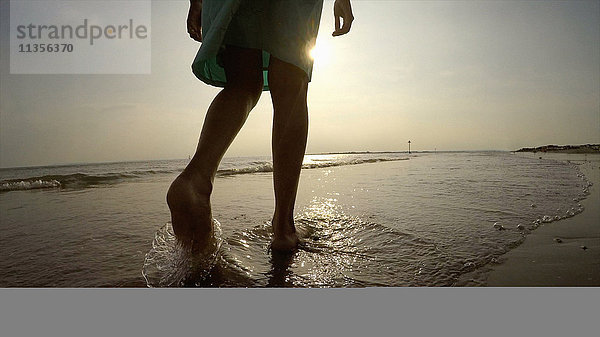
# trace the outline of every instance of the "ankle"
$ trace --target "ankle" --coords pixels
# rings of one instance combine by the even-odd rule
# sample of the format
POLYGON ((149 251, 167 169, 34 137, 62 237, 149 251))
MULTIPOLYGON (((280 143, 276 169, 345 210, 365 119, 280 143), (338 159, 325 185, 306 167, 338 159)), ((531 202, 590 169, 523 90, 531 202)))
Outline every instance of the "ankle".
POLYGON ((272 219, 273 232, 276 237, 280 237, 291 236, 296 235, 296 229, 294 223, 293 216, 280 217, 276 215, 272 219))
POLYGON ((181 178, 186 180, 194 188, 196 192, 205 195, 210 196, 212 192, 213 188, 213 180, 211 176, 204 174, 197 170, 190 169, 189 167, 186 167, 179 176, 181 178))
POLYGON ((275 251, 292 251, 297 248, 300 241, 295 231, 293 234, 279 235, 274 235, 273 240, 271 244, 271 249, 275 251))

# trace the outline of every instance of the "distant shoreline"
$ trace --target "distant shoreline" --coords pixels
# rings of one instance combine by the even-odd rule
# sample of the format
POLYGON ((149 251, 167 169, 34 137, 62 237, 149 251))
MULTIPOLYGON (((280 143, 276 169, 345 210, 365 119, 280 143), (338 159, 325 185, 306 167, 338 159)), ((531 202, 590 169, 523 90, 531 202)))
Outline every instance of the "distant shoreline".
MULTIPOLYGON (((326 155, 345 154, 376 154, 397 153, 408 153, 408 151, 346 151, 344 152, 328 152, 308 153, 304 154, 307 155, 326 155)), ((413 152, 418 152, 416 151, 410 151, 413 152)), ((418 151, 421 152, 425 152, 423 151, 418 151)))
MULTIPOLYGON (((348 154, 386 154, 391 153, 395 154, 402 153, 409 154, 408 150, 402 151, 356 151, 334 152, 328 152, 308 153, 304 155, 330 155, 343 154, 341 155, 348 154)), ((512 152, 508 150, 411 150, 410 154, 433 153, 464 153, 487 152, 512 152)))
MULTIPOLYGON (((43 164, 36 164, 25 166, 8 166, 0 167, 0 171, 4 170, 23 169, 50 167, 70 166, 79 165, 83 166, 90 165, 106 164, 143 162, 160 161, 189 160, 189 158, 164 158, 160 159, 138 159, 90 162, 74 162, 43 164)), ((592 145, 578 145, 574 147, 583 147, 588 146, 595 147, 594 151, 590 152, 574 151, 575 152, 559 151, 554 151, 550 150, 544 151, 540 149, 545 147, 532 148, 523 148, 515 151, 507 150, 486 149, 480 150, 415 150, 410 153, 411 154, 444 153, 466 153, 489 152, 504 152, 508 153, 513 152, 553 152, 576 153, 600 153, 600 144, 592 145)), ((325 152, 307 153, 304 155, 328 155, 367 154, 397 154, 401 153, 410 154, 405 150, 403 151, 352 151, 330 152, 325 152)), ((270 157, 267 155, 253 155, 251 156, 231 156, 234 157, 270 157)), ((547 147, 551 147, 556 145, 548 145, 547 147)))
POLYGON ((587 144, 583 145, 549 145, 541 146, 533 148, 522 148, 514 152, 534 152, 532 153, 541 152, 564 153, 584 154, 589 153, 600 153, 600 144, 587 144))

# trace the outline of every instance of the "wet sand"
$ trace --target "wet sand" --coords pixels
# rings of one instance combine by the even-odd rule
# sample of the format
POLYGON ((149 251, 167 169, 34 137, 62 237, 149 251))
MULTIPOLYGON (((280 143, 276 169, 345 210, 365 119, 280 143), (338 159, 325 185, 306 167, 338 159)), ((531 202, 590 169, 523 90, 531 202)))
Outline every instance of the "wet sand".
MULTIPOLYGON (((504 263, 493 267, 487 280, 487 286, 497 287, 516 286, 568 286, 572 287, 589 286, 600 286, 600 155, 570 155, 571 160, 587 160, 579 166, 581 171, 593 184, 590 188, 590 195, 580 203, 584 206, 584 211, 574 217, 559 221, 545 224, 528 235, 524 243, 503 256, 504 263), (560 239, 560 243, 555 239, 560 239)), ((560 159, 568 158, 563 155, 560 159)))

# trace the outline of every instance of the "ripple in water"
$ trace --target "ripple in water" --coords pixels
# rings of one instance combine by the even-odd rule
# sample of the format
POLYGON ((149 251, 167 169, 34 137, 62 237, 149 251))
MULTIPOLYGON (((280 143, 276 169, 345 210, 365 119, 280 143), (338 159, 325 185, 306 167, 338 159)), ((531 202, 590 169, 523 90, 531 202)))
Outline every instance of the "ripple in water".
POLYGON ((433 261, 440 261, 441 254, 433 243, 410 234, 374 223, 366 222, 357 217, 346 215, 334 205, 318 199, 306 212, 295 219, 297 231, 302 241, 298 250, 290 254, 278 253, 268 250, 272 239, 271 224, 267 222, 246 230, 238 231, 226 238, 222 238, 220 226, 215 219, 215 227, 220 248, 207 257, 195 258, 178 245, 169 222, 156 232, 152 248, 146 256, 143 273, 149 287, 194 286, 245 287, 353 287, 402 285, 415 284, 414 276, 420 269, 424 276, 423 266, 416 261, 430 261, 431 267, 438 273, 441 268, 433 266, 433 261), (406 263, 406 256, 418 257, 411 263, 406 263))
POLYGON ((205 254, 199 255, 191 253, 189 249, 184 248, 175 237, 170 221, 162 226, 156 233, 153 241, 151 250, 146 254, 142 272, 144 278, 148 287, 166 287, 196 285, 207 277, 217 261, 220 254, 220 248, 222 244, 222 233, 220 224, 217 220, 213 220, 215 236, 215 247, 205 254))
MULTIPOLYGON (((278 254, 268 250, 272 237, 271 224, 267 222, 250 227, 234 229, 225 237, 218 237, 220 249, 201 263, 195 263, 178 249, 170 226, 165 226, 158 232, 144 266, 144 274, 149 286, 260 287, 361 287, 384 286, 442 286, 483 284, 485 277, 478 272, 490 264, 500 263, 501 255, 521 243, 529 232, 541 225, 573 216, 584 209, 578 202, 588 194, 591 183, 577 171, 577 166, 554 161, 502 156, 468 156, 476 163, 465 161, 462 155, 455 158, 433 158, 410 168, 416 172, 399 174, 381 184, 369 177, 355 186, 349 184, 331 185, 326 189, 336 196, 315 196, 295 219, 297 230, 302 242, 298 250, 291 254, 278 254), (452 175, 442 168, 464 165, 452 175), (352 204, 361 211, 352 211, 352 204), (371 189, 363 193, 361 187, 371 189)), ((233 221, 224 225, 234 227, 240 224, 233 221)), ((383 176, 391 176, 383 170, 383 176)))

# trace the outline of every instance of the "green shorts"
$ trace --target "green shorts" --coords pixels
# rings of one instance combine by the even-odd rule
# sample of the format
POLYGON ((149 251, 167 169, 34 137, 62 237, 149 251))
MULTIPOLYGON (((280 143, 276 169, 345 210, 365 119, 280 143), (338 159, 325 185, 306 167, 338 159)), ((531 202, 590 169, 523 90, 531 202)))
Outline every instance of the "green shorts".
POLYGON ((199 79, 208 84, 220 87, 224 87, 227 81, 220 56, 226 45, 262 50, 264 90, 269 90, 267 77, 269 60, 271 55, 285 62, 290 63, 305 71, 310 82, 312 73, 313 61, 308 52, 315 46, 323 4, 323 0, 204 0, 202 7, 202 44, 192 64, 192 71, 199 79))

